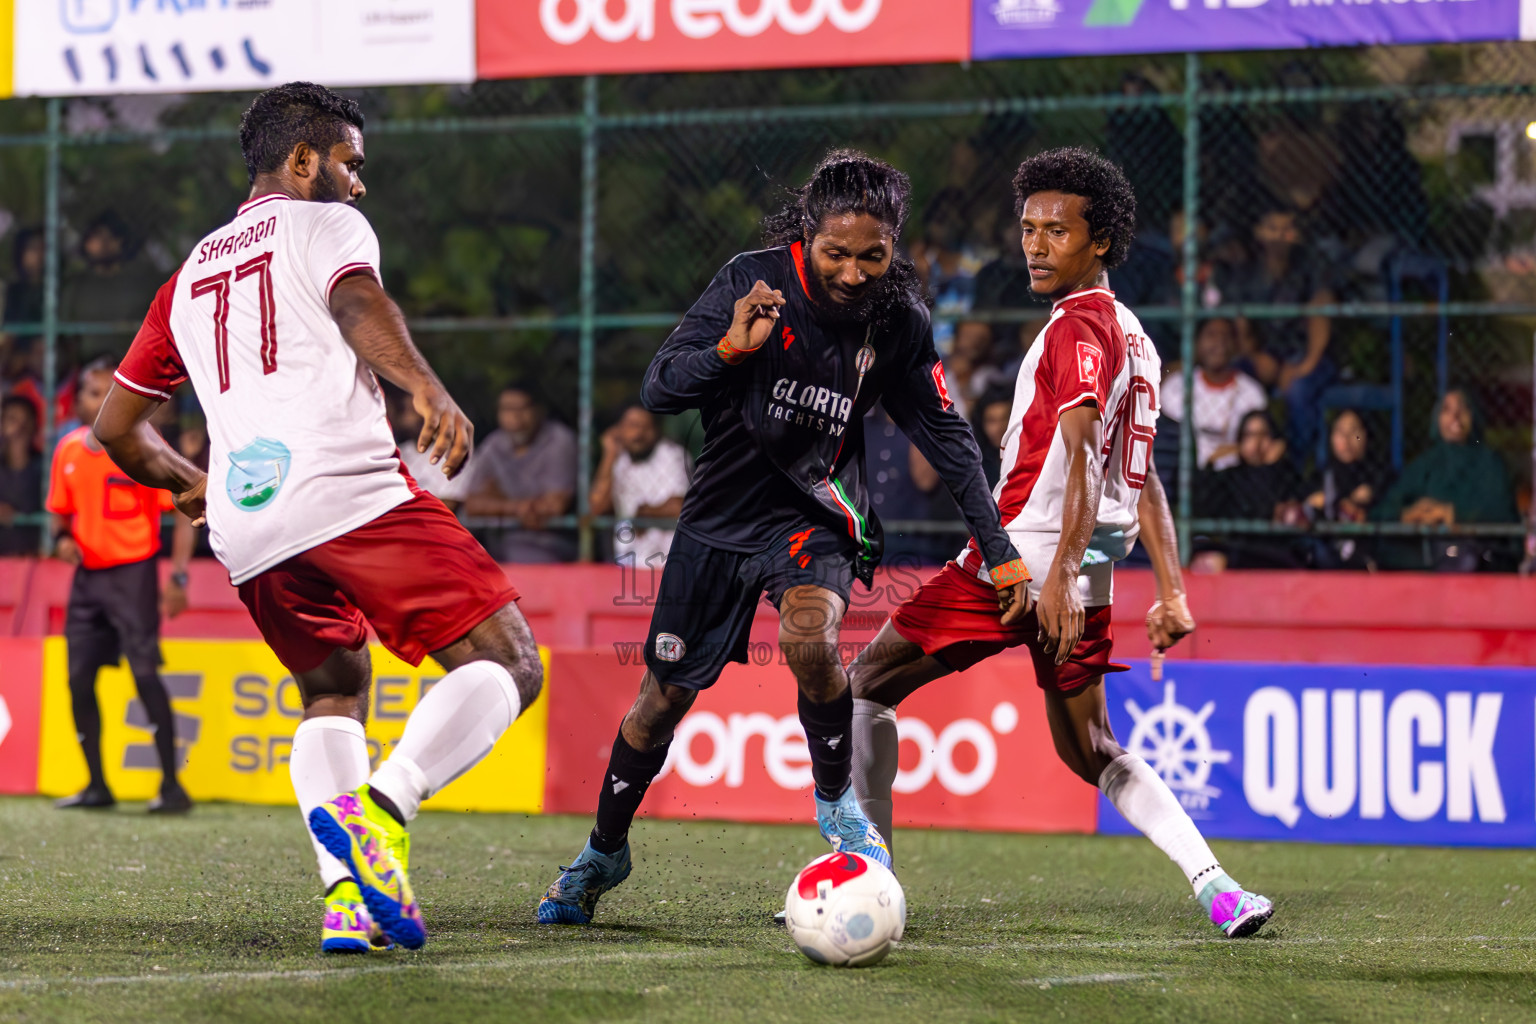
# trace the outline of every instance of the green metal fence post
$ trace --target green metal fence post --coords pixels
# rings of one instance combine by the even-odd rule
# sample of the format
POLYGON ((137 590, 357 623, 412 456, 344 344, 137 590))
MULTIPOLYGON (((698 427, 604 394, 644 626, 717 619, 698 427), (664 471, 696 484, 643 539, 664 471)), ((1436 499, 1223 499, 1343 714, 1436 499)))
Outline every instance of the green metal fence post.
POLYGON ((1186 566, 1191 554, 1192 485, 1195 467, 1194 384, 1195 334, 1198 293, 1199 244, 1198 240, 1199 208, 1199 105, 1200 59, 1197 53, 1187 53, 1185 61, 1184 105, 1186 118, 1183 179, 1184 233, 1182 253, 1183 275, 1181 294, 1181 354, 1184 395, 1180 435, 1177 510, 1179 549, 1186 566))
MULTIPOLYGON (((59 207, 61 124, 61 100, 56 97, 48 99, 46 118, 46 154, 44 200, 45 259, 43 309, 42 313, 44 356, 42 389, 44 437, 44 467, 51 467, 55 442, 55 417, 61 248, 60 244, 61 224, 59 207)), ((39 532, 41 554, 50 554, 53 546, 51 531, 45 525, 39 532)), ((45 508, 50 475, 46 470, 42 475, 45 508)))
POLYGON ((588 75, 584 82, 582 126, 582 190, 581 197, 579 335, 577 513, 579 522, 579 557, 582 562, 592 561, 594 553, 594 532, 590 517, 590 483, 592 439, 595 327, 595 244, 598 193, 598 76, 588 75))

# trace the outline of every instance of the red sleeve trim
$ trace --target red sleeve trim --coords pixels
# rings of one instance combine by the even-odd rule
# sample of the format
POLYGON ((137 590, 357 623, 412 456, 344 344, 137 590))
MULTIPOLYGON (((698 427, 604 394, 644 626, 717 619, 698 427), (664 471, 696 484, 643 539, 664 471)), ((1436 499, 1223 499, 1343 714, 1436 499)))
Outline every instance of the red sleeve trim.
POLYGON ((378 276, 371 265, 365 262, 354 262, 343 266, 332 274, 326 289, 326 295, 328 301, 334 289, 341 280, 354 274, 365 273, 377 280, 378 276))
POLYGON ((1074 397, 1058 407, 1058 416, 1074 408, 1091 402, 1097 405, 1101 405, 1098 395, 1092 392, 1085 392, 1074 397))
MULTIPOLYGON (((171 393, 140 384, 126 377, 120 370, 114 373, 114 380, 126 389, 146 398, 163 402, 168 400, 172 397, 171 393)), ((168 383, 173 388, 188 380, 185 375, 168 383)))

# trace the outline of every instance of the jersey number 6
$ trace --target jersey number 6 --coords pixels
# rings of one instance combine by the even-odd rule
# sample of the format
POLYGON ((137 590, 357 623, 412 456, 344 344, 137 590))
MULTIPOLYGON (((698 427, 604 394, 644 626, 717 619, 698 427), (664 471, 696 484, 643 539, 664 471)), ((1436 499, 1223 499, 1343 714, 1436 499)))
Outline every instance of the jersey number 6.
POLYGON ((1155 434, 1156 393, 1148 379, 1133 375, 1119 409, 1114 416, 1114 428, 1106 437, 1103 453, 1106 459, 1111 455, 1118 435, 1124 430, 1125 436, 1123 448, 1123 472, 1126 482, 1139 491, 1145 484, 1152 462, 1152 453, 1155 434))
MULTIPOLYGON (((252 276, 257 277, 260 317, 261 356, 264 375, 277 370, 277 343, 275 325, 275 304, 271 271, 272 252, 267 252, 252 258, 239 266, 232 272, 234 281, 238 282, 252 276)), ((228 340, 228 322, 230 307, 231 271, 225 271, 195 282, 190 289, 191 296, 196 299, 210 293, 215 296, 214 331, 219 387, 221 394, 230 388, 228 340)))

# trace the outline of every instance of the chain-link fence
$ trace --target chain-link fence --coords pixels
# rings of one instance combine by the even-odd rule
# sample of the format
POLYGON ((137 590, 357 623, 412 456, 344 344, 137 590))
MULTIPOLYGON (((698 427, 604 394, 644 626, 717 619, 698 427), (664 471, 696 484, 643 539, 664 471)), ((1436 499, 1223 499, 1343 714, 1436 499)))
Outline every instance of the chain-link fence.
MULTIPOLYGON (((365 208, 382 241, 385 284, 405 309, 419 343, 483 431, 495 428, 501 389, 525 381, 577 435, 576 489, 568 513, 545 522, 588 557, 602 556, 613 518, 590 515, 589 492, 603 433, 633 398, 650 355, 715 272, 733 254, 756 247, 762 219, 830 146, 853 145, 889 160, 912 175, 917 203, 904 242, 928 281, 949 379, 986 447, 996 439, 1012 371, 1049 309, 1027 291, 1008 181, 1020 159, 1041 149, 1074 143, 1098 149, 1125 167, 1138 194, 1141 224, 1131 259, 1110 280, 1141 318, 1175 378, 1158 441, 1158 468, 1176 501, 1187 554, 1232 565, 1514 567, 1531 483, 1532 334, 1536 319, 1536 47, 1519 44, 983 63, 970 65, 556 79, 354 91, 369 116, 365 208)), ((10 390, 33 388, 52 437, 75 369, 97 354, 121 354, 156 287, 200 236, 227 219, 247 187, 232 128, 250 96, 230 94, 0 102, 0 239, 9 251, 1 376, 10 390)), ((916 485, 904 442, 870 430, 870 457, 891 463, 877 510, 904 549, 937 559, 959 548, 953 505, 916 485)), ((666 424, 677 439, 698 446, 698 422, 666 424)), ((520 524, 480 517, 474 525, 492 532, 520 524)))

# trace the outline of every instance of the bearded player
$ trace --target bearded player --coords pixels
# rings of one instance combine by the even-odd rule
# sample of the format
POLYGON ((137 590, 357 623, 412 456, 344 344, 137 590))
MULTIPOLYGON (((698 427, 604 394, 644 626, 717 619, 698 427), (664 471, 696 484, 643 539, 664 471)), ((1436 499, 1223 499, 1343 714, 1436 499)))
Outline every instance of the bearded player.
POLYGON ((291 745, 290 776, 312 834, 327 895, 322 950, 367 952, 374 932, 411 949, 425 942, 425 928, 406 874, 410 823, 424 800, 477 763, 541 690, 542 671, 536 645, 504 573, 441 503, 419 489, 399 459, 375 373, 404 389, 425 422, 416 446, 453 477, 472 448, 472 427, 414 345, 398 309, 380 286, 378 239, 354 204, 363 197, 363 116, 355 103, 314 84, 291 83, 260 94, 242 118, 239 137, 253 187, 233 221, 206 237, 156 296, 94 427, 117 465, 140 483, 170 490, 183 513, 209 524, 213 547, 266 641, 299 683, 305 712, 291 745), (391 756, 371 774, 364 732, 371 678, 367 625, 387 648, 415 666, 429 653, 448 673, 420 700, 391 756), (145 421, 189 377, 207 415, 212 457, 206 476, 168 447, 145 421))
POLYGON ((876 638, 849 669, 855 695, 854 784, 867 815, 890 837, 893 784, 899 762, 895 707, 919 687, 1021 644, 1029 649, 1059 757, 1082 779, 1099 787, 1119 811, 1182 869, 1213 923, 1231 938, 1255 933, 1273 913, 1269 899, 1245 891, 1224 872, 1192 821, 1158 773, 1115 741, 1106 707, 1104 675, 1127 669, 1111 662, 1112 563, 1126 556, 1140 535, 1154 564, 1159 596, 1147 618, 1149 638, 1159 653, 1195 628, 1186 604, 1172 518, 1152 462, 1160 376, 1160 360, 1135 316, 1109 291, 1107 271, 1124 260, 1135 225, 1135 198, 1119 167, 1083 149, 1057 149, 1024 161, 1013 182, 1033 291, 1054 301, 1050 321, 1031 346, 1020 369, 1002 455, 1004 471, 995 492, 1006 530, 1038 577, 1030 584, 1035 610, 1020 621, 999 623, 990 603, 987 554, 974 543, 897 608, 876 638))
POLYGON ((944 479, 986 557, 992 618, 1012 622, 1026 612, 1023 565, 1000 525, 971 430, 949 400, 914 266, 894 252, 909 207, 909 180, 898 170, 858 152, 829 152, 787 208, 768 223, 768 249, 738 256, 725 266, 658 352, 645 377, 641 398, 654 413, 701 409, 706 437, 657 594, 639 696, 621 724, 599 795, 595 826, 584 849, 553 883, 537 909, 543 923, 589 923, 600 895, 625 880, 632 867, 627 834, 648 786, 664 765, 673 733, 699 692, 715 683, 728 661, 746 662, 750 625, 764 592, 780 612, 780 649, 798 684, 798 713, 808 740, 818 827, 831 846, 890 863, 883 838, 865 817, 849 785, 852 695, 838 650, 838 628, 856 576, 868 586, 881 554, 881 534, 864 486, 862 417, 878 398, 944 479))

